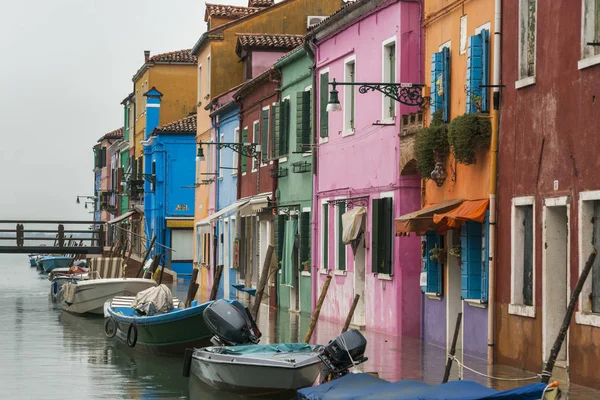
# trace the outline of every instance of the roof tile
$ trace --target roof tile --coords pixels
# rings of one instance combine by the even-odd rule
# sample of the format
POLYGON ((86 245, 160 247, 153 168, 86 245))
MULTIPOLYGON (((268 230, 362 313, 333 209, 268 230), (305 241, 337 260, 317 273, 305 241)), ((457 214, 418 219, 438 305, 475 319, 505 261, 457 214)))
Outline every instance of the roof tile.
POLYGON ((209 18, 214 16, 218 17, 234 19, 238 19, 244 17, 260 10, 260 8, 256 7, 250 7, 238 6, 215 4, 208 4, 207 2, 206 7, 205 18, 205 22, 207 22, 209 18))
POLYGON ((268 7, 274 5, 274 0, 249 0, 249 7, 268 7))
POLYGON ((124 129, 125 128, 121 127, 117 129, 109 132, 102 136, 98 141, 99 142, 103 140, 118 139, 124 138, 123 137, 124 129))
POLYGON ((184 49, 155 55, 149 58, 148 62, 158 62, 162 63, 167 62, 182 63, 197 64, 197 58, 191 55, 191 49, 184 49))
POLYGON ((241 48, 249 47, 253 48, 272 49, 284 49, 289 50, 297 47, 303 44, 304 37, 303 35, 281 34, 237 34, 238 38, 238 43, 236 47, 236 52, 241 48))
POLYGON ((196 133, 197 129, 197 115, 195 114, 184 118, 167 124, 162 125, 154 129, 153 133, 196 133))

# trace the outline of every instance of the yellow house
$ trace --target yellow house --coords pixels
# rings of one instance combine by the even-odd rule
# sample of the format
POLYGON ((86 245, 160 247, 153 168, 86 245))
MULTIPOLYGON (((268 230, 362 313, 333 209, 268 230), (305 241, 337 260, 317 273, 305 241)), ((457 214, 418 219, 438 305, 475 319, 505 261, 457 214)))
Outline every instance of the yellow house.
MULTIPOLYGON (((197 142, 211 142, 211 124, 209 113, 205 108, 215 97, 242 83, 251 76, 244 76, 242 64, 236 52, 238 40, 237 34, 306 34, 309 24, 309 17, 329 16, 342 6, 342 0, 284 0, 276 4, 271 0, 249 0, 248 7, 207 4, 205 18, 208 30, 197 41, 191 52, 197 58, 198 90, 197 142)), ((213 185, 199 184, 203 180, 209 179, 206 168, 206 163, 200 163, 197 173, 197 183, 195 205, 195 224, 210 215, 209 195, 213 185)), ((206 291, 208 271, 203 267, 201 277, 201 290, 206 291)), ((195 242, 196 249, 209 249, 212 245, 203 245, 201 238, 206 236, 197 235, 195 242)), ((195 249, 194 255, 195 265, 200 265, 200 259, 207 260, 208 254, 201 254, 195 249)))

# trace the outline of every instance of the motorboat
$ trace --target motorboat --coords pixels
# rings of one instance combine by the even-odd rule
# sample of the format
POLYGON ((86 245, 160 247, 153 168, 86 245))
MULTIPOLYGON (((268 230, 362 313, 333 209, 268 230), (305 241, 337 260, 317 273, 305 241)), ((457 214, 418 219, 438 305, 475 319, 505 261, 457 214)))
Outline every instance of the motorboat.
MULTIPOLYGON (((284 392, 293 392, 301 388, 313 385, 323 366, 324 346, 295 343, 259 344, 260 333, 248 310, 239 303, 218 300, 206 308, 203 314, 206 324, 215 335, 211 340, 215 346, 189 350, 184 361, 184 375, 220 390, 246 395, 271 395, 284 392)), ((360 358, 366 346, 366 341, 358 331, 348 331, 342 335, 350 336, 357 333, 363 338, 355 357, 360 358)))
POLYGON ((70 268, 73 263, 73 257, 63 256, 55 256, 51 255, 47 256, 41 258, 38 263, 40 264, 44 271, 44 272, 48 273, 57 268, 70 268))
POLYGON ((75 265, 70 268, 57 268, 51 271, 48 275, 48 279, 51 283, 50 288, 50 292, 54 300, 58 292, 62 287, 65 283, 73 281, 79 281, 88 280, 90 277, 87 268, 80 267, 75 265))
POLYGON ((157 285, 155 281, 151 279, 135 278, 107 278, 103 279, 94 279, 79 281, 73 281, 65 283, 57 293, 56 298, 57 303, 60 304, 63 310, 69 312, 76 314, 84 314, 88 313, 93 314, 103 315, 105 302, 116 297, 125 296, 134 296, 138 293, 144 290, 157 285))
POLYGON ((212 302, 200 304, 195 300, 189 308, 183 308, 183 304, 176 298, 172 297, 169 288, 163 284, 139 293, 137 297, 127 296, 117 297, 107 301, 104 308, 105 323, 104 328, 107 337, 115 337, 121 342, 131 347, 143 351, 163 355, 184 355, 186 348, 196 346, 205 346, 210 344, 210 340, 213 335, 203 320, 202 313, 212 302), (148 304, 138 301, 146 292, 152 297, 152 309, 162 311, 149 313, 143 308, 148 304), (161 296, 156 296, 151 292, 160 292, 161 296), (167 303, 166 307, 162 306, 167 303))

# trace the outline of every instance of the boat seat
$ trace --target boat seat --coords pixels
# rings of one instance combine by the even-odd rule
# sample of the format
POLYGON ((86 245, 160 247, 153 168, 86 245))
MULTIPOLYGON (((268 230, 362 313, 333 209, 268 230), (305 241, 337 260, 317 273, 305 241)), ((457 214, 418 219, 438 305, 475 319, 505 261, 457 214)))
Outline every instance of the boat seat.
MULTIPOLYGON (((123 307, 131 307, 134 301, 135 297, 133 296, 120 296, 113 298, 111 301, 111 306, 112 308, 123 307)), ((181 303, 181 302, 178 298, 174 297, 173 298, 173 307, 178 309, 181 303)))
POLYGON ((252 288, 247 288, 242 284, 232 284, 231 286, 237 290, 240 291, 248 293, 252 296, 255 296, 256 294, 256 289, 252 288))

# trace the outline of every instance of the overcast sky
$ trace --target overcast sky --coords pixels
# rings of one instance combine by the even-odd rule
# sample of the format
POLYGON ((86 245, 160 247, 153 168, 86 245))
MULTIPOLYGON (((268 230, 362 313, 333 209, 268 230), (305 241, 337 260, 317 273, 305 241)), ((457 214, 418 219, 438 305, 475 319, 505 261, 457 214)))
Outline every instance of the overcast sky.
MULTIPOLYGON (((192 47, 205 28, 204 0, 0 0, 0 136, 0 218, 93 219, 82 206, 75 203, 76 195, 93 195, 93 146, 102 135, 123 125, 123 112, 120 103, 131 91, 133 75, 143 63, 143 50, 149 50, 153 54, 192 47)), ((247 5, 247 0, 212 0, 211 3, 247 5)))

